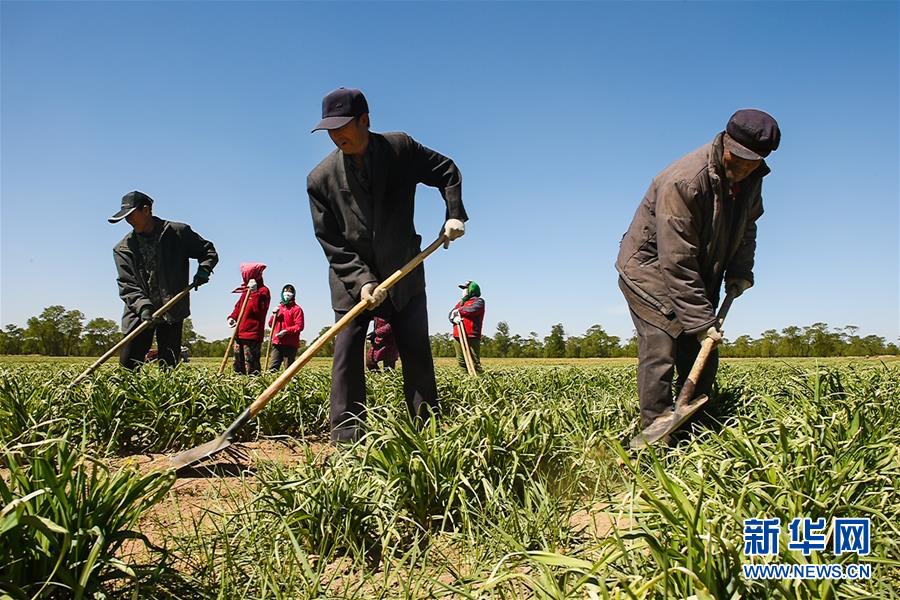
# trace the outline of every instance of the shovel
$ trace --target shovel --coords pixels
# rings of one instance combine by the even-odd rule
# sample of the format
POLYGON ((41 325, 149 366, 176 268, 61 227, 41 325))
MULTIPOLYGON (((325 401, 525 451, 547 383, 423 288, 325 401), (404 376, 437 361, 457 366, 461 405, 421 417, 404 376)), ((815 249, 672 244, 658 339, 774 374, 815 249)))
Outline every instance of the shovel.
MULTIPOLYGON (((708 396, 704 395, 694 399, 696 384, 702 373, 710 354, 718 343, 708 336, 701 344, 700 350, 690 372, 681 389, 675 403, 675 409, 670 417, 657 420, 646 429, 637 434, 629 443, 630 449, 640 449, 652 444, 669 435, 679 428, 708 401, 708 396)), ((725 297, 717 315, 718 326, 721 327, 735 297, 732 292, 728 292, 725 297)))
MULTIPOLYGON (((152 321, 141 321, 141 323, 118 342, 68 385, 70 389, 92 373, 121 348, 135 338, 146 329, 152 325, 152 321)), ((154 319, 159 318, 184 298, 188 295, 193 286, 189 286, 177 294, 152 314, 154 319)))
POLYGON ((233 351, 233 343, 240 327, 251 292, 248 287, 239 312, 238 318, 235 324, 233 333, 228 344, 221 364, 218 372, 219 376, 223 374, 230 355, 233 351))
MULTIPOLYGON (((371 306, 367 300, 362 300, 325 332, 266 389, 252 403, 227 429, 223 434, 211 441, 170 458, 173 468, 179 469, 206 458, 231 446, 238 430, 259 413, 266 405, 320 349, 351 322, 371 306)), ((388 290, 425 260, 431 254, 445 242, 446 237, 442 234, 438 239, 405 265, 377 286, 376 290, 388 290)))

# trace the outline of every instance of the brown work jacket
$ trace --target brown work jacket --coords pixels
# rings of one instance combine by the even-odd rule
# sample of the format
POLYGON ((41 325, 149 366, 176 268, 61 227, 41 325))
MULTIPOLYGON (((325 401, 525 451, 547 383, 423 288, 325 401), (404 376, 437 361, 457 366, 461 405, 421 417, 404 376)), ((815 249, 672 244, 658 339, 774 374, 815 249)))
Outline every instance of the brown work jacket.
POLYGON ((756 222, 763 213, 761 193, 762 179, 770 170, 764 162, 732 191, 728 186, 723 164, 723 134, 720 133, 713 141, 671 164, 654 178, 621 242, 616 267, 620 277, 619 284, 631 309, 642 319, 663 329, 675 338, 683 332, 694 334, 704 330, 715 322, 715 313, 723 278, 741 278, 752 282, 757 227, 756 222))

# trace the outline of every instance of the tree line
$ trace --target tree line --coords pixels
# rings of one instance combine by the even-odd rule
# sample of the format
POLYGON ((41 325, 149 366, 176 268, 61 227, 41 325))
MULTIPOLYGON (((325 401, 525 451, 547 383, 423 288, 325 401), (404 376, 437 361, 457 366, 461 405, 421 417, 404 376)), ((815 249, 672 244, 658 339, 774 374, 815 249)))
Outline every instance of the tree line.
MULTIPOLYGON (((61 304, 46 307, 40 315, 29 318, 24 328, 10 323, 0 331, 0 355, 37 354, 51 356, 98 356, 123 338, 117 322, 100 317, 87 320, 80 310, 66 310, 61 304)), ((773 329, 762 332, 757 339, 745 334, 733 340, 726 339, 720 349, 721 356, 742 358, 868 356, 900 354, 897 344, 875 335, 860 336, 856 325, 833 329, 823 322, 806 326, 788 326, 779 331, 773 329)), ((561 322, 552 326, 549 336, 541 337, 534 331, 527 336, 511 333, 508 323, 500 321, 493 336, 482 336, 481 355, 487 358, 600 358, 637 356, 637 337, 633 336, 627 340, 608 334, 599 323, 589 327, 583 335, 567 335, 561 322)), ((195 332, 190 319, 185 319, 183 341, 192 356, 223 356, 230 338, 209 340, 195 332)), ((431 335, 432 353, 439 357, 454 357, 454 342, 449 332, 431 335)), ((333 355, 333 342, 325 345, 320 354, 327 357, 333 355)), ((329 328, 325 327, 319 331, 319 336, 329 328)), ((301 349, 307 344, 301 339, 301 349)))

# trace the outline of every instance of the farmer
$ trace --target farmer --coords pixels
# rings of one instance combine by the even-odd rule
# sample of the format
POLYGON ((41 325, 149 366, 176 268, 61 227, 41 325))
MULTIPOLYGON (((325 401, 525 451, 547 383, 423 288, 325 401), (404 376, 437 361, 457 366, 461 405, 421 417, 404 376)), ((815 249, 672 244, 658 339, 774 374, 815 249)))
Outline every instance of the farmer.
POLYGON ((453 333, 455 352, 458 363, 463 370, 467 371, 466 365, 461 345, 459 324, 462 323, 464 331, 475 369, 479 373, 483 372, 480 361, 480 347, 482 327, 485 311, 485 303, 482 297, 479 285, 473 281, 466 281, 458 286, 461 290, 461 299, 450 312, 448 317, 453 326, 453 333))
POLYGON ((374 317, 374 329, 367 337, 370 343, 370 347, 366 355, 366 368, 371 371, 377 371, 379 368, 379 361, 383 363, 385 370, 391 370, 395 368, 396 362, 399 357, 399 354, 391 325, 388 321, 379 317, 374 317))
MULTIPOLYGON (((780 130, 774 118, 760 110, 739 110, 730 118, 724 130, 714 140, 668 166, 652 182, 622 241, 616 264, 621 289, 627 301, 638 336, 638 387, 643 435, 666 429, 674 408, 672 390, 673 371, 677 366, 679 386, 683 384, 706 336, 718 341, 722 339, 715 313, 723 280, 727 291, 739 295, 752 286, 757 222, 763 211, 761 195, 762 179, 770 171, 763 159, 779 146, 780 130)), ((719 355, 713 351, 697 384, 697 395, 708 393, 715 379, 719 355)))
POLYGON ((296 290, 292 284, 286 284, 282 289, 280 302, 273 311, 269 321, 272 332, 271 364, 270 372, 278 372, 283 362, 286 367, 292 364, 296 357, 300 340, 300 334, 304 328, 304 314, 302 309, 296 302, 296 290))
POLYGON ((332 442, 354 441, 360 436, 365 415, 365 387, 363 349, 369 321, 376 315, 391 321, 403 367, 404 390, 408 409, 420 422, 439 407, 428 330, 424 268, 420 265, 387 292, 375 287, 420 252, 421 237, 415 233, 413 218, 416 184, 421 183, 439 189, 447 207, 443 233, 447 238, 445 245, 464 234, 464 222, 467 218, 462 201, 460 172, 452 160, 423 146, 404 133, 371 133, 367 100, 360 90, 341 88, 326 95, 322 104, 322 118, 313 131, 326 129, 337 150, 329 154, 308 176, 307 184, 314 231, 328 259, 332 306, 337 320, 362 299, 371 307, 341 331, 335 339, 330 417, 332 442))
POLYGON ((139 191, 133 191, 123 196, 120 210, 107 220, 115 224, 124 218, 134 229, 113 248, 119 294, 125 305, 122 320, 122 332, 130 332, 143 321, 152 322, 150 326, 123 347, 120 356, 121 365, 131 370, 142 365, 156 335, 158 356, 166 365, 175 366, 181 355, 183 321, 190 315, 189 297, 185 297, 158 319, 153 318, 154 312, 188 286, 189 258, 198 259, 199 265, 191 284, 195 289, 207 282, 218 259, 214 245, 195 233, 188 224, 162 220, 152 214, 153 199, 139 191))
POLYGON ((228 327, 238 327, 234 345, 234 371, 240 374, 257 375, 261 372, 260 358, 266 318, 270 303, 270 290, 264 285, 262 274, 267 265, 260 263, 243 263, 240 267, 243 284, 233 291, 241 294, 232 312, 227 318, 228 327), (242 316, 241 309, 246 295, 249 295, 242 316))

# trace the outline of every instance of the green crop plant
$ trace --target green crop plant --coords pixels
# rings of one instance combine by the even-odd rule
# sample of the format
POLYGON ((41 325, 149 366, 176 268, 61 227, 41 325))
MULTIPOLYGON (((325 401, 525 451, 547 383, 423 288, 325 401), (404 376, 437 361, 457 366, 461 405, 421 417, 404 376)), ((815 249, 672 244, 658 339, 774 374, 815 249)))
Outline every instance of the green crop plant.
POLYGON ((51 439, 7 449, 4 459, 8 472, 0 481, 0 498, 4 507, 0 513, 0 591, 12 598, 61 597, 85 598, 100 590, 102 585, 116 579, 138 580, 138 572, 117 555, 125 543, 132 542, 148 543, 146 538, 134 528, 140 515, 167 493, 174 480, 174 473, 158 472, 142 475, 130 470, 113 472, 64 439, 51 439))

